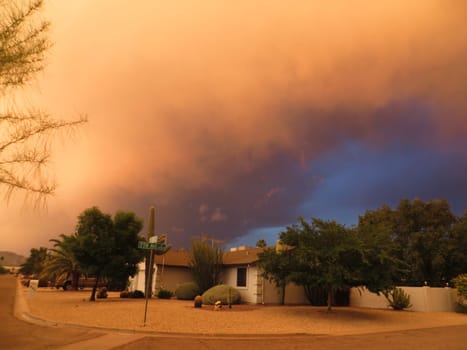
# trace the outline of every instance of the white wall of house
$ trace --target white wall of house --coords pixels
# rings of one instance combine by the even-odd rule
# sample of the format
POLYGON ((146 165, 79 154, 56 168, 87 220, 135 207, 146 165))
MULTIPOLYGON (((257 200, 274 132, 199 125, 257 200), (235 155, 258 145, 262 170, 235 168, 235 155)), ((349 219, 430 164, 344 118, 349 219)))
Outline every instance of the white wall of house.
MULTIPOLYGON (((138 270, 134 277, 129 279, 130 284, 129 286, 129 290, 132 291, 139 290, 144 292, 145 290, 145 263, 144 261, 138 264, 138 270)), ((156 280, 157 266, 155 266, 156 270, 156 272, 153 277, 152 285, 152 289, 154 292, 156 285, 156 280)))
MULTIPOLYGON (((412 311, 431 312, 454 311, 457 298, 457 290, 448 287, 446 288, 434 288, 427 286, 422 287, 399 287, 402 289, 409 295, 410 295, 412 307, 407 309, 412 311)), ((377 294, 369 292, 366 288, 352 288, 350 295, 350 306, 373 308, 389 308, 387 300, 382 294, 378 296, 377 294)))
POLYGON ((258 268, 254 265, 238 265, 240 266, 226 267, 223 269, 222 278, 223 283, 231 286, 236 288, 240 293, 242 302, 251 303, 260 303, 261 299, 259 282, 260 278, 258 276, 258 268), (246 269, 246 286, 238 286, 237 284, 238 268, 242 269, 246 269))
MULTIPOLYGON (((279 291, 274 284, 263 278, 259 270, 256 265, 241 265, 223 268, 223 283, 224 283, 236 288, 240 293, 242 298, 242 302, 260 304, 279 304, 281 299, 279 291), (247 287, 237 286, 237 278, 238 268, 247 268, 247 287)), ((309 304, 303 288, 292 283, 287 286, 286 291, 285 304, 309 304)))

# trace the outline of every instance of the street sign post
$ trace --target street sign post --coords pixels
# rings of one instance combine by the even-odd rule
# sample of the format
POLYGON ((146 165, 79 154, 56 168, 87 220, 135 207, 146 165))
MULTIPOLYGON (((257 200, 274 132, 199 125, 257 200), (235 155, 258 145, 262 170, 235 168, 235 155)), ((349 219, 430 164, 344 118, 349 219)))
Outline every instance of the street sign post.
MULTIPOLYGON (((164 235, 159 240, 157 236, 150 237, 149 242, 143 241, 138 241, 138 248, 140 249, 151 250, 150 254, 149 265, 151 268, 153 265, 154 251, 157 249, 164 249, 166 246, 166 235, 164 235)), ((147 309, 148 303, 149 295, 146 295, 144 319, 144 327, 146 324, 147 309)), ((149 290, 149 286, 151 282, 149 278, 146 282, 146 291, 149 290)))

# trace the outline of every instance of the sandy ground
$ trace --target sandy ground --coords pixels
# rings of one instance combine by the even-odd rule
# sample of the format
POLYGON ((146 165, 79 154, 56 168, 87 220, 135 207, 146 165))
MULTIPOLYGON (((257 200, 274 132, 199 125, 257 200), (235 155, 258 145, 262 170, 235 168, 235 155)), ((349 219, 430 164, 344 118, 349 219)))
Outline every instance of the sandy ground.
POLYGON ((118 293, 109 293, 108 299, 99 299, 95 302, 88 302, 90 291, 65 291, 40 287, 34 294, 23 287, 23 293, 29 307, 30 314, 46 320, 63 323, 132 330, 178 333, 187 333, 197 335, 224 334, 234 335, 243 334, 318 334, 339 335, 358 334, 459 325, 467 325, 467 315, 450 312, 442 312, 430 313, 346 307, 335 308, 331 313, 327 313, 323 307, 299 306, 234 305, 231 309, 225 307, 215 312, 211 306, 204 306, 200 309, 194 308, 191 301, 149 299, 146 326, 143 326, 145 303, 145 299, 120 299, 118 293))

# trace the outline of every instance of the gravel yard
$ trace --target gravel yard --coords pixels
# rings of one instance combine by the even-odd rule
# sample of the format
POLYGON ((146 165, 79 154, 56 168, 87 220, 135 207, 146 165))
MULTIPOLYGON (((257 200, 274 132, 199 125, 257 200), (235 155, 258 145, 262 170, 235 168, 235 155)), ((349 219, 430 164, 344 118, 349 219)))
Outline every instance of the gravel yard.
POLYGON ((28 304, 30 314, 46 320, 63 323, 122 329, 177 333, 187 333, 200 335, 221 334, 237 335, 242 334, 322 334, 335 335, 358 334, 467 324, 467 315, 447 312, 427 313, 417 312, 367 309, 348 307, 335 308, 331 313, 327 313, 323 307, 301 306, 288 306, 234 305, 231 309, 224 307, 219 311, 214 311, 210 305, 199 309, 194 308, 192 301, 150 299, 148 304, 147 323, 143 326, 145 299, 120 299, 118 293, 110 292, 108 299, 99 299, 95 302, 88 302, 90 291, 67 291, 45 288, 41 288, 32 295, 25 287, 22 291, 28 304))

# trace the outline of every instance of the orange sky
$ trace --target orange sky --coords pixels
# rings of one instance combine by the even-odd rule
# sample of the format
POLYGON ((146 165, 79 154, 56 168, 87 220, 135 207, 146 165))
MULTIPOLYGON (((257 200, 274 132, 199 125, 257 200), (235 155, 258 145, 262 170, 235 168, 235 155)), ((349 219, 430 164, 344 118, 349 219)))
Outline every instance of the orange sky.
MULTIPOLYGON (((47 245, 48 239, 73 230, 77 215, 88 206, 97 205, 110 212, 120 209, 141 211, 152 204, 174 210, 177 200, 186 199, 194 212, 206 205, 212 216, 226 222, 233 216, 220 203, 210 204, 197 195, 187 200, 185 193, 232 189, 240 179, 257 173, 279 153, 303 167, 335 147, 344 138, 358 139, 374 148, 382 147, 403 122, 400 117, 386 114, 383 122, 378 111, 394 104, 421 101, 438 113, 434 122, 435 137, 428 141, 442 149, 452 138, 462 140, 467 132, 466 104, 467 4, 463 1, 270 1, 158 1, 88 0, 72 1, 48 0, 43 14, 52 24, 50 35, 54 44, 48 59, 48 66, 36 83, 40 93, 27 99, 58 117, 70 118, 87 113, 90 122, 73 139, 57 141, 52 169, 60 186, 45 213, 22 208, 22 197, 0 210, 0 247, 24 253, 32 246, 47 245), (386 133, 380 127, 384 122, 395 127, 386 133)), ((269 200, 268 193, 279 194, 288 189, 277 180, 254 203, 269 200)), ((191 236, 190 223, 170 222, 163 226, 191 236)), ((323 181, 318 172, 310 182, 313 188, 323 181)), ((262 174, 249 181, 250 186, 268 175, 262 174)), ((224 238, 235 237, 245 232, 223 233, 224 238)), ((183 215, 185 208, 171 218, 183 215)), ((213 226, 211 234, 221 230, 213 226)))

